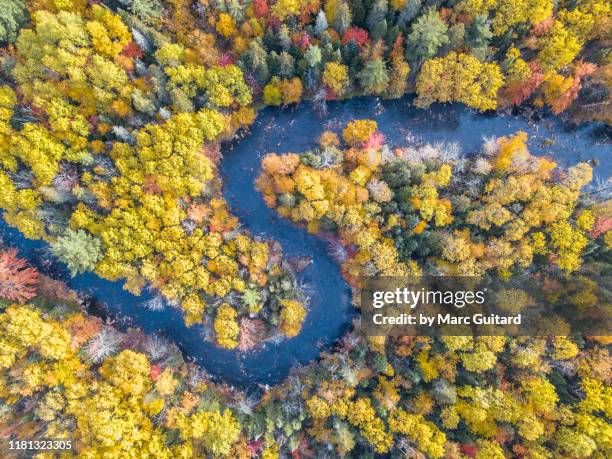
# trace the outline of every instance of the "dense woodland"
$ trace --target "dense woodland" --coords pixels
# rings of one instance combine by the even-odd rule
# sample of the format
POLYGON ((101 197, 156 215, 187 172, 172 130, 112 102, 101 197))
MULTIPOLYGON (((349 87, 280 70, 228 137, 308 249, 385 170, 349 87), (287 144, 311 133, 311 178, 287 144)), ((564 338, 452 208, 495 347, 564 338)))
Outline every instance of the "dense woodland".
MULTIPOLYGON (((455 144, 390 150, 373 119, 349 122, 342 134, 345 145, 340 145, 337 134, 325 131, 316 149, 299 154, 267 155, 262 162, 263 173, 256 184, 270 206, 275 206, 279 214, 307 226, 310 232, 331 233, 346 276, 355 283, 362 274, 388 276, 417 276, 424 273, 460 276, 481 276, 493 269, 500 277, 507 278, 541 262, 571 274, 581 267, 585 251, 596 257, 610 246, 612 233, 593 232, 596 219, 592 209, 582 207, 589 199, 579 192, 592 178, 591 166, 582 162, 562 172, 549 158, 531 156, 526 145, 527 136, 522 131, 512 136, 487 140, 480 154, 465 158, 458 157, 455 144)), ((606 209, 594 211, 604 214, 606 209)))
MULTIPOLYGON (((107 279, 124 281, 134 294, 149 286, 160 293, 148 308, 180 307, 188 324, 203 323, 219 346, 245 351, 272 337, 297 335, 308 312, 308 303, 278 245, 250 234, 230 212, 220 192, 221 143, 248 129, 262 105, 287 106, 308 98, 324 110, 326 102, 363 95, 395 98, 414 93, 414 105, 425 108, 436 102, 459 102, 480 111, 529 107, 585 121, 610 122, 612 8, 608 1, 496 0, 425 1, 421 0, 290 0, 242 2, 238 0, 0 0, 0 205, 5 220, 29 238, 48 241, 52 255, 64 262, 73 276, 90 270, 107 279)), ((8 438, 65 438, 74 440, 73 454, 83 457, 348 457, 549 458, 603 458, 612 456, 612 372, 608 338, 365 338, 358 323, 336 348, 257 398, 209 380, 201 369, 185 362, 173 343, 132 330, 123 333, 85 312, 76 294, 31 268, 9 247, 0 253, 0 449, 8 438)), ((276 212, 328 240, 345 277, 356 290, 360 275, 433 273, 511 277, 536 269, 560 276, 585 272, 610 275, 612 210, 582 190, 593 177, 588 163, 562 169, 548 159, 531 156, 523 133, 488 141, 470 159, 460 158, 452 145, 391 149, 373 120, 355 120, 338 133, 326 132, 312 151, 266 156, 257 187, 276 212)), ((581 292, 562 292, 583 312, 603 306, 586 277, 581 292)), ((528 308, 530 299, 510 291, 506 302, 528 308)))
POLYGON ((459 101, 483 111, 528 100, 535 106, 549 105, 556 113, 571 108, 577 118, 607 119, 609 56, 604 44, 610 20, 609 2, 588 1, 554 7, 552 2, 499 3, 463 1, 446 7, 415 2, 320 2, 280 1, 269 6, 265 0, 250 3, 141 0, 106 2, 75 0, 7 2, 0 16, 3 47, 0 64, 4 84, 0 88, 0 203, 5 219, 29 237, 49 240, 54 254, 67 263, 73 274, 91 270, 109 280, 126 279, 128 289, 137 293, 150 284, 162 294, 158 302, 181 306, 187 322, 226 330, 217 343, 232 349, 238 345, 238 318, 258 318, 266 336, 296 334, 308 307, 296 292, 294 279, 271 250, 271 242, 253 238, 241 229, 222 198, 216 166, 220 158, 219 143, 253 122, 258 105, 288 105, 307 97, 323 104, 328 100, 364 94, 397 97, 416 90, 415 104, 425 107, 435 101, 459 101))

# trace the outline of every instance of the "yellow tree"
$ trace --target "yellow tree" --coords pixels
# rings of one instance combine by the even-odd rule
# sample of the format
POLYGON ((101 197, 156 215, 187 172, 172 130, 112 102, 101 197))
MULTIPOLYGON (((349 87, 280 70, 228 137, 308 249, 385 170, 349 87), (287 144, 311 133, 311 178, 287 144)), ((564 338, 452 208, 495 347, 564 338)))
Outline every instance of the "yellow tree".
POLYGON ((226 410, 221 413, 218 411, 206 411, 198 412, 188 417, 181 417, 177 422, 180 432, 181 438, 188 440, 194 439, 200 441, 205 450, 214 455, 214 457, 225 456, 229 454, 232 446, 236 443, 241 432, 240 425, 230 410, 226 410))
POLYGON ((498 65, 494 63, 483 63, 470 54, 450 52, 446 57, 431 59, 425 62, 417 79, 417 90, 418 98, 414 101, 417 106, 426 107, 435 102, 460 102, 482 111, 496 108, 498 93, 504 82, 504 78, 498 65))
POLYGON ((344 64, 333 62, 326 62, 323 74, 323 81, 333 92, 339 96, 342 96, 348 87, 349 83, 348 68, 344 64))
POLYGON ((235 348, 238 344, 239 327, 236 320, 237 314, 235 310, 228 304, 224 303, 218 308, 214 324, 214 328, 215 330, 217 343, 221 346, 230 349, 235 348))
POLYGON ((298 300, 289 300, 285 299, 280 301, 281 309, 279 319, 279 325, 281 330, 286 336, 291 337, 297 336, 301 329, 302 324, 307 312, 304 306, 298 300))

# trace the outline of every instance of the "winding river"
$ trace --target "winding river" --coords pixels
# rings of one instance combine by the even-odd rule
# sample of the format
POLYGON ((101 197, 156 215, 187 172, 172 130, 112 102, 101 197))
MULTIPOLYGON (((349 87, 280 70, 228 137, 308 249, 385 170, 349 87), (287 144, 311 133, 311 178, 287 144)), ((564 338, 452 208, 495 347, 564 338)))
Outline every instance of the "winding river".
MULTIPOLYGON (((276 216, 254 189, 253 182, 258 174, 261 157, 268 152, 300 152, 313 146, 318 136, 326 129, 339 130, 351 119, 374 118, 390 145, 447 142, 458 142, 464 155, 479 150, 484 136, 508 135, 522 129, 529 134, 532 153, 547 155, 564 165, 597 158, 599 164, 595 169, 595 176, 607 181, 612 171, 612 158, 609 140, 611 130, 601 125, 587 125, 577 129, 571 128, 555 117, 541 119, 534 123, 522 117, 481 115, 457 105, 435 106, 428 110, 418 110, 411 105, 409 97, 387 102, 369 97, 328 104, 328 113, 322 117, 308 102, 288 110, 267 108, 260 112, 251 132, 245 139, 225 146, 221 170, 224 182, 224 195, 234 213, 251 233, 281 242, 285 256, 292 257, 310 256, 313 262, 297 276, 299 281, 309 287, 310 310, 299 336, 279 342, 269 342, 261 348, 244 353, 224 350, 203 339, 203 330, 201 326, 185 327, 180 310, 168 307, 161 311, 151 311, 141 306, 155 295, 150 291, 137 297, 122 289, 122 282, 110 282, 89 273, 70 279, 61 268, 70 286, 105 303, 121 327, 138 326, 148 333, 157 333, 176 342, 187 358, 195 359, 212 377, 243 388, 254 388, 259 384, 275 384, 285 378, 292 366, 315 360, 322 349, 328 348, 348 330, 354 311, 351 304, 349 285, 341 278, 338 266, 328 255, 326 242, 276 216)), ((0 219, 0 236, 4 244, 16 247, 41 270, 58 269, 41 261, 50 258, 44 242, 28 240, 0 219)))

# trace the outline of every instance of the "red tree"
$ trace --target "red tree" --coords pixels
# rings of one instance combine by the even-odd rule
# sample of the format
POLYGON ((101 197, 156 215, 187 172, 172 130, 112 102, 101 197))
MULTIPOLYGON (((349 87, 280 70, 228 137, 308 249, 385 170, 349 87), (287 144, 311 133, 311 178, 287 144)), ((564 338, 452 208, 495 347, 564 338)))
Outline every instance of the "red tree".
POLYGON ((532 31, 535 36, 542 36, 549 32, 554 22, 554 17, 552 14, 533 27, 532 31))
POLYGON ((139 45, 136 43, 132 41, 125 46, 121 52, 121 54, 127 57, 134 58, 140 58, 143 56, 143 52, 139 45))
POLYGON ((367 31, 358 27, 352 27, 346 31, 342 39, 342 44, 345 45, 352 41, 356 43, 360 48, 366 45, 369 41, 369 35, 367 31))
POLYGON ((597 218, 593 227, 591 231, 590 235, 595 239, 610 230, 612 230, 612 218, 603 216, 597 218))
POLYGON ((519 105, 531 96, 531 94, 544 82, 544 74, 541 72, 538 64, 533 62, 529 64, 531 71, 531 76, 524 81, 511 84, 504 90, 504 98, 512 104, 519 105))
POLYGON ((150 376, 151 380, 153 381, 157 381, 157 380, 162 372, 163 372, 163 368, 159 366, 155 365, 151 365, 150 376))
POLYGON ((311 37, 306 32, 302 32, 298 34, 296 34, 292 37, 292 41, 297 45, 303 50, 307 49, 310 46, 311 42, 311 37))
POLYGON ((240 323, 240 340, 238 348, 241 351, 247 351, 255 347, 260 342, 265 331, 265 326, 262 320, 257 319, 243 318, 240 323))
POLYGON ((384 144, 385 140, 384 136, 380 131, 376 131, 364 144, 364 148, 368 149, 373 149, 377 150, 381 148, 384 144))
POLYGON ((268 0, 254 0, 253 2, 253 6, 254 12, 256 17, 263 17, 267 16, 269 11, 269 7, 267 1, 268 0))
POLYGON ((220 57, 218 62, 219 66, 223 67, 234 64, 234 60, 232 56, 228 53, 223 53, 220 57))
POLYGON ((17 249, 3 250, 0 256, 0 297, 9 300, 24 303, 36 296, 36 288, 38 281, 38 273, 34 268, 28 267, 26 260, 17 258, 17 249))
POLYGON ((597 68, 596 64, 579 62, 574 70, 573 83, 571 87, 550 103, 553 113, 558 114, 569 108, 569 107, 578 95, 582 86, 582 79, 587 76, 593 73, 597 68))

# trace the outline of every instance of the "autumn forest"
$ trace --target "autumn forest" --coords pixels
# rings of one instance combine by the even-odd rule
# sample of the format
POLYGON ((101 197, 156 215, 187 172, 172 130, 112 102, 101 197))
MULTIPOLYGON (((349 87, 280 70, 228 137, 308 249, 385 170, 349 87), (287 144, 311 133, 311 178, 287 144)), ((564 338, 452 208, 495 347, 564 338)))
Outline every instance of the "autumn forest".
MULTIPOLYGON (((612 456, 612 338, 571 333, 566 323, 553 323, 560 336, 370 336, 362 328, 359 312, 363 277, 390 276, 458 276, 510 281, 537 280, 547 302, 609 325, 612 294, 612 188, 609 169, 612 77, 612 5, 604 0, 0 0, 0 332, 0 458, 38 458, 416 458, 485 459, 604 458, 612 456), (349 291, 352 315, 339 336, 313 336, 318 359, 288 363, 280 383, 242 386, 215 376, 214 365, 188 355, 179 336, 148 332, 102 307, 111 300, 70 285, 83 274, 127 290, 146 314, 172 309, 185 327, 199 331, 199 339, 241 361, 299 338, 316 307, 334 312, 336 297, 302 281, 318 264, 288 256, 271 229, 262 234, 243 223, 228 201, 222 163, 240 160, 230 150, 251 136, 261 116, 309 110, 320 132, 312 135, 307 125, 293 127, 308 137, 309 149, 251 151, 257 168, 243 186, 279 221, 292 226, 297 246, 302 236, 325 243, 328 257, 349 291), (459 107, 472 119, 520 120, 533 131, 477 132, 478 146, 465 152, 455 143, 395 136, 378 116, 390 99, 434 124, 434 108, 459 107), (556 141, 532 134, 545 124, 601 153, 558 157, 545 150, 556 141), (327 108, 374 98, 378 113, 332 120, 327 108), (32 446, 45 440, 62 441, 63 448, 32 446), (25 241, 37 241, 43 249, 29 252, 25 241), (580 134, 585 125, 598 134, 580 134), (324 302, 310 301, 316 292, 324 302)), ((495 297, 501 309, 517 314, 538 302, 519 289, 507 288, 495 297)), ((268 128, 279 132, 290 126, 275 124, 268 128)), ((271 373, 281 363, 269 361, 271 373)))

